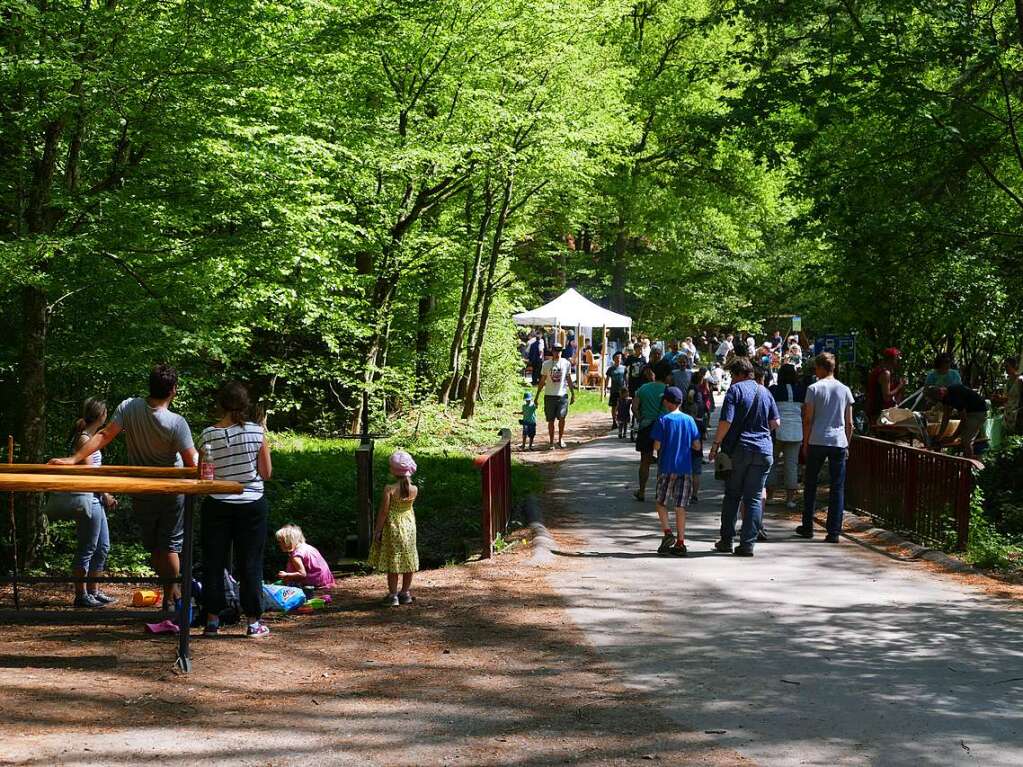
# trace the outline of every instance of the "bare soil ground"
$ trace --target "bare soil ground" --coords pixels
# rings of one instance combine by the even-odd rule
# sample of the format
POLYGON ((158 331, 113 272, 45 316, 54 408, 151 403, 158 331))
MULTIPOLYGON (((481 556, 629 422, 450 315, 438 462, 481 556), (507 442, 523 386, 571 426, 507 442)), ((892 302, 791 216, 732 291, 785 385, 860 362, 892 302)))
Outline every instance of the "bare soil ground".
MULTIPOLYGON (((114 618, 99 626, 76 625, 81 614, 64 609, 62 623, 6 621, 0 631, 0 764, 136 764, 158 759, 165 764, 183 764, 210 757, 218 764, 515 765, 749 764, 738 755, 715 746, 706 734, 681 731, 641 695, 625 689, 617 672, 600 661, 567 616, 540 569, 525 566, 530 543, 520 533, 515 544, 496 559, 421 573, 415 582, 416 604, 397 608, 382 608, 383 576, 346 578, 335 587, 333 609, 307 616, 268 616, 273 634, 264 640, 245 640, 239 627, 216 639, 193 639, 194 671, 189 675, 173 674, 174 639, 144 635, 139 617, 114 618)), ((577 442, 606 433, 607 420, 576 418, 569 439, 577 442)), ((66 601, 65 592, 53 589, 31 593, 36 604, 66 601)), ((566 452, 534 453, 546 463, 566 452)), ((0 590, 0 606, 10 607, 10 593, 0 590)), ((554 567, 572 568, 573 558, 562 558, 554 567)), ((117 592, 125 604, 130 590, 125 586, 117 592)))

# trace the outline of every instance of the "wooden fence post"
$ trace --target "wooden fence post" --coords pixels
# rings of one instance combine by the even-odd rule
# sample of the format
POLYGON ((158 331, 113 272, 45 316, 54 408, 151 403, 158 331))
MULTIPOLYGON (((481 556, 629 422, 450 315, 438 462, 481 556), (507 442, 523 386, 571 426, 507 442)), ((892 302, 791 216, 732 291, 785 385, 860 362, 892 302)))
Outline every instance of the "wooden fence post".
POLYGON ((356 493, 356 510, 358 525, 358 557, 363 558, 368 557, 374 524, 373 481, 374 440, 366 439, 356 449, 357 482, 356 493))

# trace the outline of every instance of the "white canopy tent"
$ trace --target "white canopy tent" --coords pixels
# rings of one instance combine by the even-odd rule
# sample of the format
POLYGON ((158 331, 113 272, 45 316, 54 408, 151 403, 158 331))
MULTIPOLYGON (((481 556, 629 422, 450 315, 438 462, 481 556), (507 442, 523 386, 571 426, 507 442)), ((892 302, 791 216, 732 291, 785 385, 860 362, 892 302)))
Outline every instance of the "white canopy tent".
POLYGON ((536 309, 514 315, 513 320, 520 325, 535 326, 580 327, 595 328, 599 327, 620 328, 632 328, 632 321, 630 317, 613 312, 590 301, 574 289, 570 288, 556 299, 536 309))
MULTIPOLYGON (((603 388, 602 366, 607 357, 608 328, 632 328, 632 321, 630 317, 610 311, 590 301, 574 289, 570 288, 556 299, 536 309, 514 315, 513 319, 518 325, 533 326, 555 326, 559 331, 563 328, 575 328, 580 345, 583 337, 583 331, 603 327, 603 347, 596 375, 600 379, 602 395, 603 388)), ((577 346, 575 363, 578 369, 580 362, 581 347, 577 346)))

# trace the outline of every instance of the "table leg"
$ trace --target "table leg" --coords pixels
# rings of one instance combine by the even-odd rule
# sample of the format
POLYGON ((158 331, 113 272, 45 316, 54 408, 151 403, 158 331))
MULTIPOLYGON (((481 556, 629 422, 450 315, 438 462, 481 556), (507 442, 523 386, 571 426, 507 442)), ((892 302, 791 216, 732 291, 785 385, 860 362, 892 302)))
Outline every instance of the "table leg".
POLYGON ((176 664, 177 668, 182 672, 187 673, 191 671, 190 643, 190 609, 192 593, 193 551, 193 531, 194 495, 185 495, 184 524, 184 538, 181 556, 181 609, 178 614, 179 636, 178 654, 176 664))

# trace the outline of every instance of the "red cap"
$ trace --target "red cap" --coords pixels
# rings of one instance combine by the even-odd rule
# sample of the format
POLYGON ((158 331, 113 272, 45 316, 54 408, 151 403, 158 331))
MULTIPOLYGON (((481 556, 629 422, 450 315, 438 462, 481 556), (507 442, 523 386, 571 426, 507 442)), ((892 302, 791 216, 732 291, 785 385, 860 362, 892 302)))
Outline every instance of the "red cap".
POLYGON ((901 357, 901 351, 897 348, 891 347, 886 349, 882 352, 882 356, 889 359, 896 359, 901 357))

